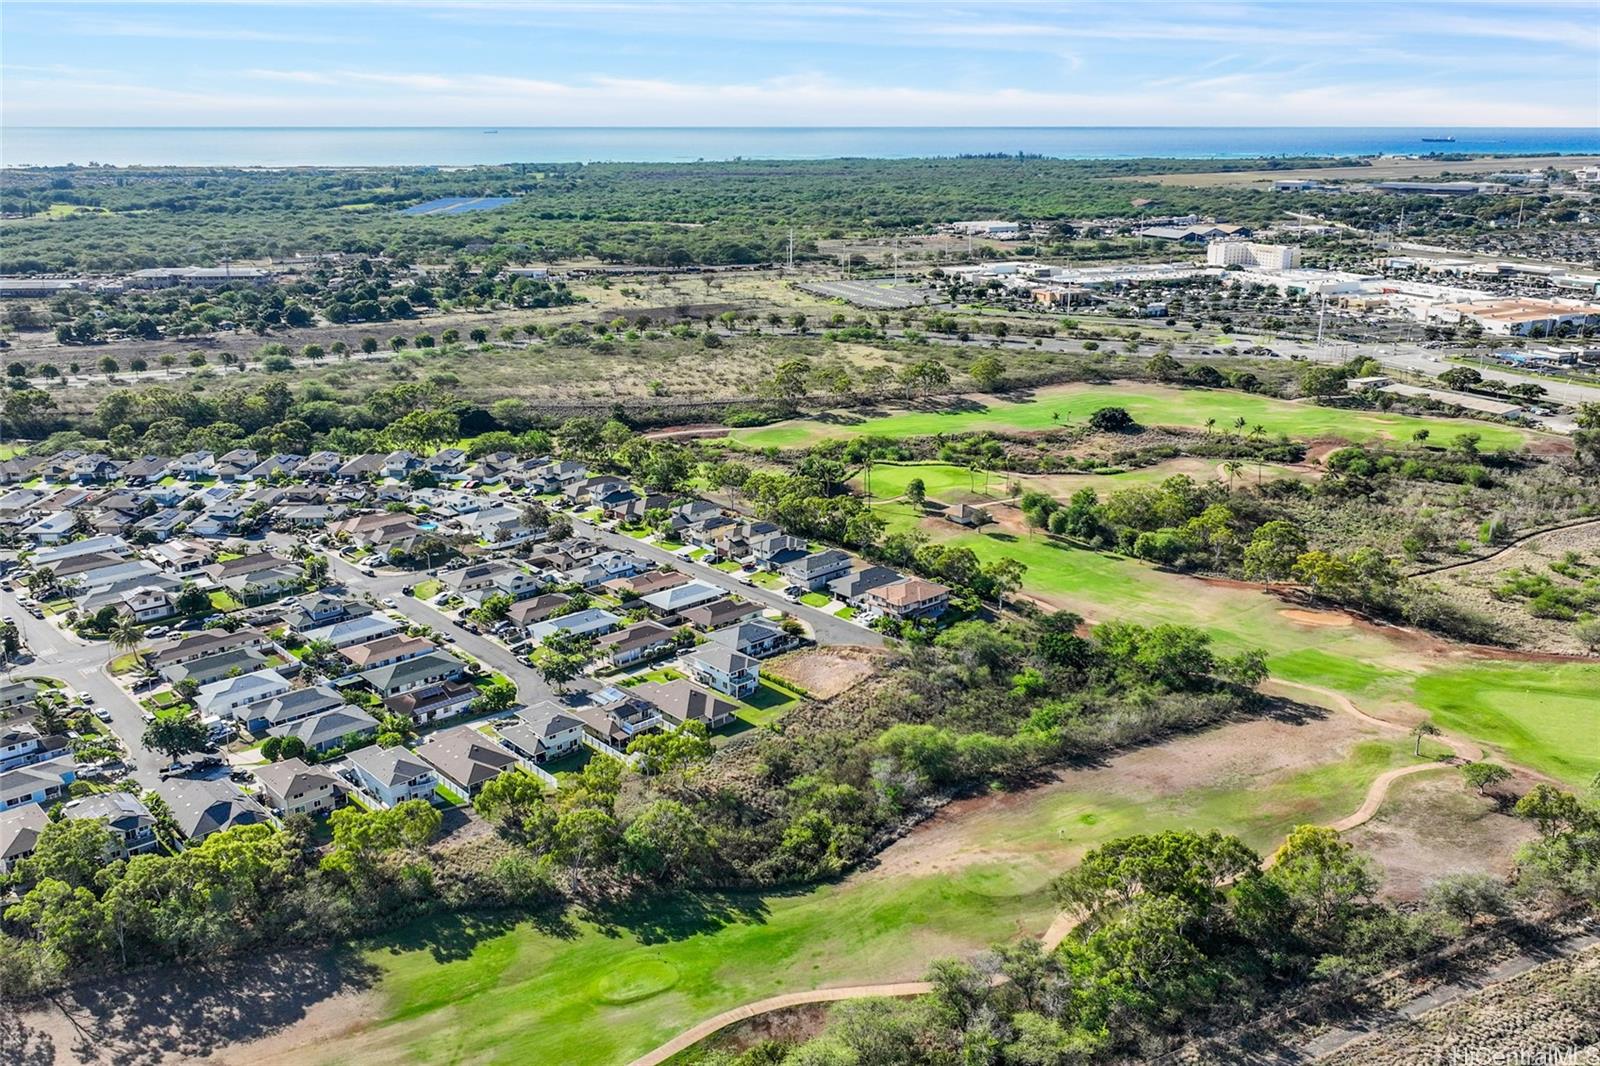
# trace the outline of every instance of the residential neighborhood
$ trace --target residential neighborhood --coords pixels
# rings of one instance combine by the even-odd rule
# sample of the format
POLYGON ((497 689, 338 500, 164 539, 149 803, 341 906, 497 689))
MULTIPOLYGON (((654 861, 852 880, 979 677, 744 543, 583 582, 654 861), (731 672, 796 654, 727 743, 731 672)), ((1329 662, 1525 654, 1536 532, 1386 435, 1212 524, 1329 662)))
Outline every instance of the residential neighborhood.
POLYGON ((714 736, 765 725, 804 695, 762 675, 762 661, 808 645, 881 644, 874 619, 939 618, 951 591, 692 496, 655 493, 576 461, 444 448, 435 453, 259 455, 247 449, 128 460, 72 452, 15 458, 0 468, 0 542, 10 545, 0 596, 27 616, 15 624, 24 676, 0 689, 0 864, 27 856, 43 810, 106 822, 124 854, 192 845, 223 829, 303 815, 318 818, 348 802, 379 810, 413 798, 466 810, 487 781, 503 773, 531 773, 547 787, 591 756, 632 761, 635 740, 697 723, 714 736))

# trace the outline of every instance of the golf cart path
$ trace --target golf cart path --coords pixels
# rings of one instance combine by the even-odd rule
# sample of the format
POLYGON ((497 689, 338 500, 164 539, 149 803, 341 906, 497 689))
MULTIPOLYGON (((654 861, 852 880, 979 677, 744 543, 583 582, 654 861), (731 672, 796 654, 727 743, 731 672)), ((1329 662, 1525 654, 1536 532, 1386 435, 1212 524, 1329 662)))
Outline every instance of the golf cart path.
MULTIPOLYGON (((633 1060, 628 1066, 659 1066, 678 1054, 731 1025, 771 1012, 804 1005, 881 997, 903 998, 926 994, 932 990, 930 982, 899 982, 815 989, 778 995, 740 1005, 691 1027, 655 1049, 633 1060)), ((1328 826, 1341 834, 1369 822, 1380 809, 1395 781, 1417 774, 1439 770, 1462 761, 1471 761, 1480 756, 1482 750, 1468 741, 1443 734, 1434 737, 1453 751, 1451 760, 1405 766, 1383 772, 1372 781, 1360 806, 1352 813, 1328 826)), ((1407 726, 1371 716, 1342 693, 1308 684, 1273 679, 1263 684, 1263 689, 1290 688, 1316 694, 1330 701, 1338 710, 1389 732, 1409 733, 1407 726)), ((1063 911, 1053 920, 1041 939, 1046 953, 1054 950, 1079 922, 1078 916, 1063 911)), ((1520 767, 1511 767, 1530 776, 1549 779, 1520 767)), ((1271 865, 1272 856, 1268 856, 1264 865, 1271 865)))

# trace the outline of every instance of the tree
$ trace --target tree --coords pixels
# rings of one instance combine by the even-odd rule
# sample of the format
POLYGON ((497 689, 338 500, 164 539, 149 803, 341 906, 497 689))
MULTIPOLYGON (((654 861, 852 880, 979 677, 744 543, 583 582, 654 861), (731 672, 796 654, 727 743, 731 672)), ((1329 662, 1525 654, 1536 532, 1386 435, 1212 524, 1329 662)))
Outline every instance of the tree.
POLYGON ((73 886, 93 886, 97 875, 106 865, 107 857, 113 853, 113 837, 105 822, 98 819, 63 819, 56 821, 48 821, 40 832, 30 856, 18 863, 16 873, 21 884, 35 884, 48 879, 55 879, 73 886))
POLYGON ((1425 718, 1413 727, 1410 731, 1415 739, 1414 750, 1414 755, 1420 757, 1420 747, 1424 736, 1436 736, 1441 735, 1441 730, 1429 719, 1425 718))
POLYGON ((1579 622, 1573 628, 1573 636, 1591 652, 1600 652, 1600 618, 1594 618, 1579 622))
POLYGON ((1461 765, 1461 772, 1466 781, 1482 795, 1486 795, 1489 789, 1512 778, 1512 773, 1505 767, 1495 763, 1480 761, 1475 761, 1461 765))
POLYGON ((1243 568, 1247 577, 1268 582, 1286 580, 1292 575, 1296 561, 1307 550, 1305 536, 1298 526, 1287 520, 1277 519, 1263 524, 1256 529, 1243 555, 1243 568))
POLYGON ((690 721, 684 724, 680 729, 666 733, 646 733, 635 738, 628 744, 627 753, 639 756, 636 766, 640 773, 648 775, 660 774, 693 763, 709 759, 715 750, 710 741, 707 728, 703 722, 690 721))
POLYGON ((558 693, 564 692, 567 683, 579 676, 589 660, 586 654, 575 651, 564 651, 548 642, 530 655, 530 663, 539 673, 542 679, 558 693))
POLYGON ((1003 378, 1005 367, 1001 360, 992 353, 986 353, 973 361, 968 371, 980 391, 991 392, 1003 378))
POLYGON ((546 799, 544 785, 530 773, 513 771, 500 774, 485 783, 474 801, 474 807, 480 815, 499 826, 507 834, 539 847, 547 847, 558 815, 546 799))
POLYGON ((702 874, 715 856, 715 842, 711 833, 689 808, 676 800, 662 799, 648 804, 628 826, 622 837, 623 866, 632 873, 657 880, 670 881, 694 873, 702 874))
POLYGON ((113 648, 117 650, 128 651, 137 647, 143 638, 143 633, 138 624, 131 615, 125 615, 120 617, 108 633, 108 639, 113 648))
POLYGON ((378 722, 377 742, 384 747, 395 747, 406 743, 417 735, 416 722, 410 715, 396 712, 384 715, 378 722))
POLYGON ((205 749, 209 741, 208 733, 195 713, 168 713, 158 715, 146 728, 142 736, 142 743, 145 747, 162 752, 170 759, 176 759, 181 755, 205 749))
POLYGON ((924 480, 920 478, 912 478, 907 483, 904 494, 907 500, 918 508, 922 508, 926 501, 926 489, 924 480))
POLYGON ((1377 891, 1378 879, 1369 859, 1359 854, 1331 828, 1311 825, 1297 826, 1274 855, 1265 876, 1286 893, 1291 908, 1296 914, 1296 927, 1311 943, 1340 944, 1348 927, 1377 891))
POLYGON ((1449 388, 1459 390, 1465 390, 1482 383, 1483 379, 1479 371, 1469 367, 1461 367, 1457 366, 1444 371, 1438 375, 1439 382, 1449 388))
POLYGON ((1137 426, 1135 419, 1124 408, 1112 406, 1098 409, 1089 416, 1088 422, 1090 427, 1100 432, 1124 433, 1133 431, 1137 426))

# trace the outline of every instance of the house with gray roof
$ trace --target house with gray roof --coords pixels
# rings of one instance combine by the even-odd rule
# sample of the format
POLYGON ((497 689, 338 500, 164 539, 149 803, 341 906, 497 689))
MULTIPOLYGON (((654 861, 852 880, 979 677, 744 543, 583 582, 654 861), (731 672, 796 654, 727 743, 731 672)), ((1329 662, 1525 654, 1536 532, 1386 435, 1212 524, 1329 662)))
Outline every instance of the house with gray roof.
POLYGON ((429 735, 416 747, 416 754, 457 790, 468 798, 475 797, 485 784, 502 773, 517 768, 518 756, 488 736, 468 726, 455 726, 429 735))
POLYGON ((177 824, 182 838, 190 844, 197 843, 215 833, 240 826, 271 823, 273 819, 267 809, 228 779, 204 780, 174 778, 157 785, 156 791, 167 803, 177 824))
POLYGON ((28 804, 46 804, 68 797, 68 787, 77 777, 77 762, 71 754, 64 754, 54 758, 14 768, 0 773, 0 809, 9 809, 28 804))
POLYGON ((442 651, 433 651, 414 658, 362 672, 358 676, 384 698, 401 694, 430 685, 459 678, 466 672, 461 661, 442 651))
POLYGON ((97 819, 105 823, 113 838, 113 858, 122 858, 152 850, 157 846, 154 817, 139 798, 127 792, 111 791, 81 797, 69 801, 63 806, 62 813, 65 818, 75 820, 97 819))
POLYGON ((17 862, 31 855, 37 844, 38 838, 48 822, 48 816, 42 806, 30 804, 12 809, 0 811, 0 873, 12 873, 17 862))
POLYGON ((853 558, 846 552, 831 548, 796 559, 781 566, 778 571, 794 585, 798 585, 812 591, 819 591, 832 581, 848 574, 853 565, 853 558))
POLYGON ((269 735, 280 737, 296 737, 302 741, 310 751, 320 753, 343 747, 352 740, 376 735, 379 723, 371 714, 354 705, 339 705, 266 728, 269 735))
POLYGON ((262 789, 267 805, 280 817, 298 813, 314 815, 330 811, 337 806, 342 791, 338 778, 326 768, 308 765, 298 757, 254 768, 253 772, 262 789))
POLYGON ((356 784, 386 808, 414 799, 433 801, 438 778, 434 769, 403 746, 388 748, 371 745, 347 754, 344 759, 356 784))
POLYGON ((299 635, 308 643, 325 641, 333 647, 339 649, 380 639, 402 631, 405 627, 386 614, 374 614, 348 619, 303 631, 299 635))
POLYGON ((309 687, 296 689, 250 705, 243 720, 247 730, 257 733, 303 720, 326 711, 345 707, 346 703, 340 694, 328 685, 320 683, 309 687))
POLYGON ((248 674, 224 678, 202 686, 195 698, 195 703, 204 714, 235 717, 243 721, 249 720, 248 708, 257 703, 265 701, 288 692, 291 686, 287 680, 274 670, 267 669, 248 674))
POLYGON ((543 701, 519 712, 514 723, 497 727, 497 732, 502 743, 521 758, 535 764, 540 764, 562 758, 581 747, 584 728, 583 722, 552 701, 543 701))

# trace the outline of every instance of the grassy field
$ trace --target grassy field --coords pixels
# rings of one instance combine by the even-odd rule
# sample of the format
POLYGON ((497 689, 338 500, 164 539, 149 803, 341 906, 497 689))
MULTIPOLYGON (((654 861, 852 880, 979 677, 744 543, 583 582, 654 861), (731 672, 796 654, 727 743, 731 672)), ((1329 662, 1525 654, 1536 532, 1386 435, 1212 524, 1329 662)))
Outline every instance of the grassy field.
MULTIPOLYGON (((702 895, 658 900, 633 910, 543 927, 530 923, 474 930, 471 918, 423 923, 371 947, 367 956, 381 971, 382 1018, 355 1038, 319 1046, 306 1062, 486 1063, 544 1061, 581 1065, 624 1062, 690 1023, 741 1002, 799 988, 919 975, 929 959, 1044 930, 1054 915, 1048 880, 1091 846, 1130 832, 1185 826, 1222 828, 1266 851, 1295 823, 1332 820, 1354 809, 1377 773, 1412 761, 1405 742, 1348 739, 1317 751, 1318 765, 1262 769, 1225 763, 1215 778, 1193 787, 1164 786, 1108 767, 1073 772, 1061 785, 1023 794, 1013 803, 985 808, 935 838, 949 865, 922 873, 868 872, 838 883, 792 893, 702 895)), ((1189 741, 1214 754, 1229 749, 1221 733, 1189 741)), ((1156 763, 1154 749, 1129 757, 1156 763)), ((915 837, 903 848, 919 855, 915 837)))
POLYGON ((1509 760, 1538 769, 1573 785, 1583 786, 1600 774, 1600 664, 1478 664, 1433 671, 1415 681, 1416 701, 1431 712, 1437 724, 1494 745, 1509 760))
POLYGON ((802 419, 732 433, 733 441, 752 448, 807 446, 827 438, 866 435, 893 437, 936 435, 977 431, 1041 431, 1081 423, 1097 408, 1123 406, 1142 424, 1202 428, 1210 418, 1224 428, 1241 416, 1249 426, 1262 425, 1270 435, 1285 434, 1298 439, 1336 438, 1357 441, 1373 439, 1409 440, 1414 431, 1427 427, 1434 443, 1447 443, 1461 432, 1479 433, 1483 447, 1519 447, 1531 437, 1528 432, 1501 425, 1464 419, 1419 417, 1321 407, 1228 390, 1180 390, 1151 385, 1106 385, 1072 384, 1041 389, 1023 403, 986 396, 944 411, 904 411, 852 422, 847 414, 824 420, 802 419))
MULTIPOLYGON (((903 495, 911 479, 922 478, 927 498, 947 504, 978 503, 1010 497, 1013 483, 1024 491, 1037 490, 1062 499, 1088 486, 1103 495, 1133 485, 1154 484, 1176 475, 1186 475, 1202 482, 1218 476, 1226 479, 1214 461, 1191 458, 1180 458, 1140 468, 1108 473, 1016 474, 978 471, 943 463, 878 463, 872 467, 870 500, 890 501, 903 495)), ((1265 479, 1308 476, 1304 471, 1273 464, 1264 464, 1259 476, 1265 479)), ((867 478, 863 471, 851 479, 850 486, 865 495, 867 478)), ((1254 482, 1258 472, 1252 464, 1239 479, 1254 482)))
POLYGON ((919 527, 943 542, 969 547, 984 562, 1010 556, 1028 564, 1023 590, 1096 620, 1123 618, 1151 624, 1170 620, 1208 630, 1221 650, 1263 649, 1274 676, 1342 691, 1367 708, 1405 722, 1428 713, 1442 726, 1497 748, 1505 757, 1575 785, 1584 785, 1600 767, 1600 663, 1576 663, 1554 666, 1479 662, 1466 665, 1415 652, 1366 626, 1319 627, 1287 621, 1284 603, 1265 592, 1171 574, 1130 558, 1075 548, 1041 535, 1016 534, 990 527, 978 533, 918 515, 909 504, 893 503, 877 507, 893 529, 919 527))

